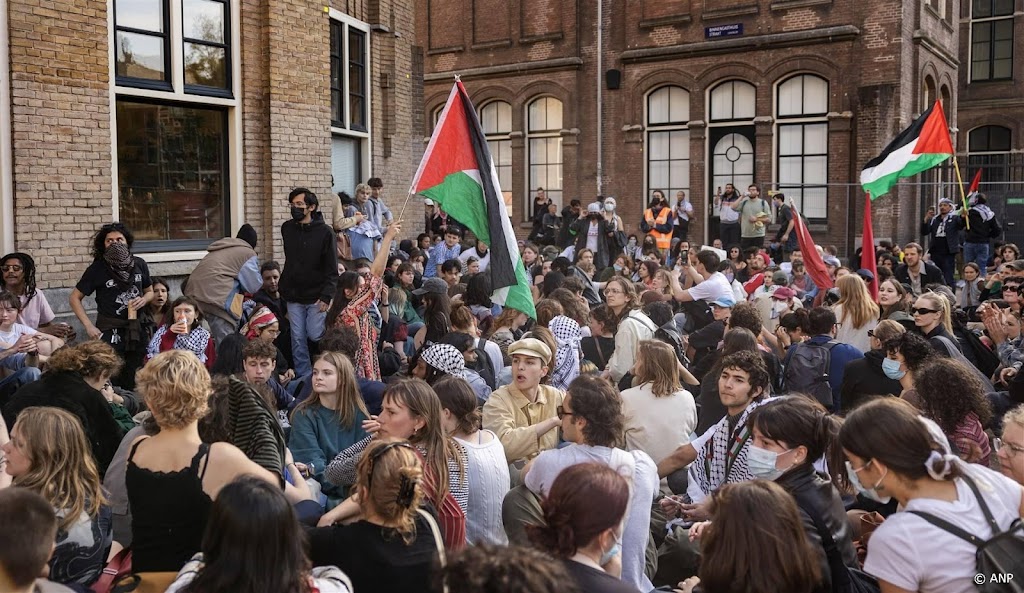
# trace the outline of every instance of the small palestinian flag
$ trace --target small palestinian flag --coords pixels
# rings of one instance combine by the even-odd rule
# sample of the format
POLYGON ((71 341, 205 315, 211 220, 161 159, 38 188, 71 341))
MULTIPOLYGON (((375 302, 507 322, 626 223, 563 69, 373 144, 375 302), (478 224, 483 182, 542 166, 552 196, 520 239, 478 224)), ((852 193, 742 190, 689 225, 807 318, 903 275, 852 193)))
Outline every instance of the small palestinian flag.
POLYGON ((503 200, 497 174, 475 109, 461 81, 456 81, 439 119, 413 181, 410 193, 417 193, 436 202, 450 215, 464 225, 489 247, 490 261, 484 273, 491 275, 494 302, 516 309, 536 319, 536 312, 527 274, 519 252, 513 228, 503 200))
POLYGON ((933 105, 904 130, 876 157, 867 163, 861 173, 860 180, 863 188, 874 200, 887 193, 896 183, 898 179, 909 177, 934 167, 953 156, 953 149, 946 119, 940 102, 936 101, 933 105))

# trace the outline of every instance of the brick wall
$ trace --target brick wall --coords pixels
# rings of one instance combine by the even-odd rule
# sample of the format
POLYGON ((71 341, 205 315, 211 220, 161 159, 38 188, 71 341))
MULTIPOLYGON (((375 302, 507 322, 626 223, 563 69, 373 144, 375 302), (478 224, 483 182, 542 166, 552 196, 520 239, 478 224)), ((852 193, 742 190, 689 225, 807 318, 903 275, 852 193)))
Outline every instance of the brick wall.
POLYGON ((4 6, 9 11, 13 162, 16 248, 34 255, 39 269, 38 284, 43 288, 73 285, 90 260, 89 245, 97 223, 111 220, 111 144, 106 4, 81 0, 59 2, 14 0, 4 6))

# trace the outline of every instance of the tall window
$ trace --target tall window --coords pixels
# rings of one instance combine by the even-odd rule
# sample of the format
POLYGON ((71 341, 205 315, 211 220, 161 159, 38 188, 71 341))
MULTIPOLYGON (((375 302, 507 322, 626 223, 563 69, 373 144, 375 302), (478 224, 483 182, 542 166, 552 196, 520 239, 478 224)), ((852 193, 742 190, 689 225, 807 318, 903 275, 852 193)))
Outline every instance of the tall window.
POLYGON ((370 117, 369 110, 369 26, 334 9, 329 9, 330 25, 330 70, 333 190, 353 193, 356 185, 365 179, 368 169, 365 165, 369 162, 370 117))
POLYGON ((512 113, 510 104, 503 101, 493 101, 483 106, 480 111, 481 126, 485 135, 498 177, 502 192, 506 202, 510 199, 512 190, 512 159, 511 142, 509 135, 512 130, 512 113))
POLYGON ((972 0, 971 27, 971 67, 970 74, 971 82, 1012 79, 1013 52, 1014 0, 972 0))
POLYGON ((712 191, 716 192, 727 184, 732 184, 742 192, 754 181, 754 135, 753 122, 756 106, 756 87, 747 81, 731 80, 717 85, 710 91, 709 112, 709 134, 711 158, 711 173, 712 191))
POLYGON ((744 81, 732 80, 723 83, 715 87, 711 92, 711 103, 710 116, 712 122, 721 122, 735 120, 753 120, 755 113, 755 100, 756 90, 753 84, 744 81))
POLYGON ((524 210, 524 217, 528 217, 532 211, 532 195, 538 187, 544 187, 548 198, 561 207, 563 179, 562 168, 562 140, 560 134, 563 123, 562 103, 553 97, 541 97, 528 104, 527 111, 527 125, 529 176, 528 188, 524 210))
POLYGON ((801 212, 807 219, 826 219, 827 213, 828 129, 827 114, 828 110, 829 84, 825 79, 812 75, 799 75, 788 79, 778 85, 776 106, 777 138, 777 172, 778 188, 794 201, 801 212))
POLYGON ((368 30, 346 20, 332 19, 330 26, 331 98, 331 110, 332 126, 359 132, 368 132, 368 116, 367 112, 369 83, 368 76, 368 30))
POLYGON ((147 88, 170 89, 170 84, 169 8, 166 0, 114 0, 114 15, 116 58, 115 74, 118 85, 129 85, 147 88))
MULTIPOLYGON (((926 75, 924 81, 922 92, 922 99, 921 112, 932 106, 937 97, 935 82, 931 75, 926 75)), ((948 109, 948 106, 944 105, 944 109, 948 109)))
POLYGON ((647 143, 646 155, 647 165, 647 191, 645 195, 650 196, 653 190, 662 190, 671 203, 675 202, 677 192, 681 190, 689 193, 690 137, 687 125, 690 117, 689 93, 685 89, 675 86, 665 86, 655 90, 648 95, 646 117, 647 143))
POLYGON ((982 180, 987 183, 1004 183, 1009 180, 1008 170, 1012 136, 1010 129, 1000 126, 981 126, 970 131, 968 135, 968 167, 972 173, 979 168, 983 169, 982 180))
POLYGON ((240 147, 231 147, 230 121, 239 122, 240 108, 234 92, 233 52, 237 51, 232 33, 232 19, 239 9, 229 0, 115 0, 112 18, 115 35, 114 77, 115 81, 115 139, 117 155, 116 192, 119 218, 134 230, 140 252, 198 250, 229 233, 231 192, 229 183, 232 159, 240 159, 240 147))

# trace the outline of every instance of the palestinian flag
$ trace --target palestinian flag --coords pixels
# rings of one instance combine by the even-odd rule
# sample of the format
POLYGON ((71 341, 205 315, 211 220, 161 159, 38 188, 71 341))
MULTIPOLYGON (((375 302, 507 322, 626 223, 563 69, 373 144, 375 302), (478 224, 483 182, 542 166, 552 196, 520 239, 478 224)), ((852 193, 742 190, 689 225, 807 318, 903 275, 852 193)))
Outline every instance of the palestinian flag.
POLYGON ((940 102, 936 101, 932 106, 903 131, 876 157, 867 163, 861 173, 860 181, 864 189, 874 200, 887 193, 896 183, 899 178, 905 178, 935 167, 953 155, 953 149, 945 116, 940 102))
POLYGON ((493 290, 492 301, 516 309, 536 319, 536 312, 527 274, 519 252, 513 228, 502 195, 496 171, 475 109, 461 81, 456 81, 439 119, 413 181, 410 193, 417 193, 436 202, 449 214, 464 225, 489 247, 490 262, 484 273, 490 274, 493 290))

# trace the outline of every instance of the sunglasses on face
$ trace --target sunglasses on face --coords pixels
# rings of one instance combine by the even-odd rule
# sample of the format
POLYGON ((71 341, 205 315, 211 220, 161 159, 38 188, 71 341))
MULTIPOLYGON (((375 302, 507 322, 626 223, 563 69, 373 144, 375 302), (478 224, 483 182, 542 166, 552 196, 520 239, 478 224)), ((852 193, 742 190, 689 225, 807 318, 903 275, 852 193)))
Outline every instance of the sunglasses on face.
POLYGON ((922 315, 936 313, 940 311, 931 309, 923 308, 912 308, 911 312, 916 315, 922 315))
POLYGON ((23 270, 22 266, 18 265, 4 265, 0 266, 0 270, 4 272, 19 272, 23 270))
POLYGON ((1003 285, 1002 287, 1002 291, 1005 292, 1009 291, 1014 292, 1019 290, 1020 286, 1021 285, 1003 285))

